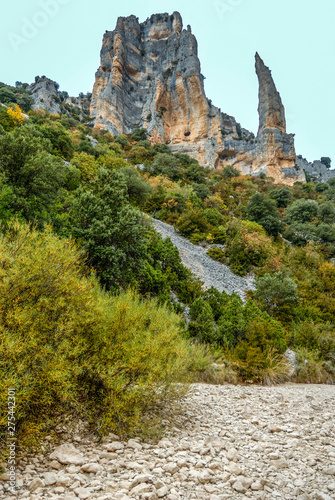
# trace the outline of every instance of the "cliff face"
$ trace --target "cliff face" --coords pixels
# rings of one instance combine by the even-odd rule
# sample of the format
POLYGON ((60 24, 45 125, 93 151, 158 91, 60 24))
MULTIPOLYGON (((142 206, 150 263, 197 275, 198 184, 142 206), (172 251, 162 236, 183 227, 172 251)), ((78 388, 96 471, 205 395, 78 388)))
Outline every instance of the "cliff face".
MULTIPOLYGON (((234 118, 223 114, 206 98, 197 51, 197 42, 189 27, 184 31, 180 14, 176 12, 171 15, 165 14, 154 15, 143 23, 139 23, 135 16, 118 19, 116 29, 105 33, 101 53, 101 63, 96 75, 91 107, 91 114, 95 119, 95 127, 108 129, 113 134, 130 133, 137 127, 146 127, 154 141, 166 142, 176 151, 187 152, 198 158, 201 163, 214 166, 216 160, 215 147, 223 145, 223 135, 239 138, 237 130, 238 124, 234 118)), ((252 136, 249 132, 240 130, 246 139, 252 136)))
POLYGON ((115 30, 105 32, 101 53, 101 63, 96 75, 91 105, 91 114, 95 119, 95 128, 109 130, 112 134, 131 133, 136 127, 145 127, 153 140, 167 143, 174 152, 186 153, 196 158, 201 164, 220 169, 231 163, 245 174, 267 173, 282 183, 291 184, 298 180, 305 180, 304 172, 295 166, 295 152, 293 135, 286 134, 285 111, 279 94, 273 81, 270 71, 256 53, 256 70, 259 81, 259 109, 260 123, 257 137, 239 125, 234 118, 223 113, 206 98, 197 50, 197 42, 189 26, 184 30, 180 13, 174 12, 171 16, 167 14, 156 14, 141 24, 135 16, 118 19, 115 30))

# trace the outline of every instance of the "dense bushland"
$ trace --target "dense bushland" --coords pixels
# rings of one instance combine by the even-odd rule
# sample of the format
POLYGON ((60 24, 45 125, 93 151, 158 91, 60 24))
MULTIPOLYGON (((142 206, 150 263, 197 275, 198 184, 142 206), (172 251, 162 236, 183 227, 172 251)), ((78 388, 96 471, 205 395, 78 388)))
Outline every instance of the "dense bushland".
POLYGON ((186 155, 172 154, 167 145, 148 142, 145 129, 138 129, 131 135, 114 137, 108 132, 95 132, 75 114, 54 115, 42 110, 31 111, 28 97, 24 115, 19 107, 19 91, 9 95, 6 87, 2 93, 8 107, 0 107, 0 145, 1 295, 0 299, 2 400, 8 383, 16 385, 22 404, 18 413, 22 436, 31 437, 35 421, 42 430, 45 417, 60 408, 67 408, 93 416, 93 402, 98 411, 100 428, 120 430, 140 428, 144 412, 178 395, 179 387, 173 382, 184 380, 185 373, 202 372, 202 380, 223 381, 226 375, 209 375, 208 366, 214 358, 229 379, 267 383, 285 379, 288 370, 282 354, 288 346, 297 352, 296 380, 326 382, 335 381, 335 349, 334 317, 335 305, 335 269, 332 260, 335 254, 335 182, 296 184, 291 188, 275 185, 271 178, 243 176, 231 166, 219 171, 204 168, 186 155), (201 283, 183 266, 176 247, 156 234, 146 213, 171 224, 194 244, 211 245, 209 255, 230 266, 237 275, 255 273, 257 286, 244 303, 239 297, 201 288, 201 283), (182 313, 186 306, 190 306, 190 321, 187 325, 175 312, 182 313), (35 401, 38 391, 42 397, 35 401))
POLYGON ((17 400, 16 417, 18 435, 22 443, 29 442, 44 430, 46 416, 51 417, 62 411, 71 411, 94 420, 100 431, 139 432, 145 421, 145 414, 182 396, 185 389, 175 382, 190 381, 190 375, 202 356, 183 336, 180 324, 180 317, 156 300, 142 300, 136 292, 128 291, 113 295, 102 290, 94 274, 84 264, 83 254, 71 239, 61 239, 52 233, 52 228, 47 226, 42 233, 24 223, 10 222, 5 234, 0 239, 0 327, 1 331, 0 360, 1 390, 0 437, 4 437, 7 420, 7 387, 15 387, 17 400))

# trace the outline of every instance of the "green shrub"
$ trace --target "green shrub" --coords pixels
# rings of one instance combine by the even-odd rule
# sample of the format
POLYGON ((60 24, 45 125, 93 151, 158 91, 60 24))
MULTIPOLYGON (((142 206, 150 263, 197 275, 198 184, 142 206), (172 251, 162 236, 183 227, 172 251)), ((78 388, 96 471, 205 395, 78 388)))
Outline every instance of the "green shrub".
POLYGON ((117 289, 128 285, 136 281, 136 277, 146 261, 146 251, 148 239, 148 229, 141 212, 128 204, 128 189, 126 176, 122 174, 122 169, 118 171, 109 171, 100 167, 97 172, 97 178, 91 182, 90 189, 80 189, 74 202, 72 210, 72 234, 83 246, 87 252, 89 264, 94 266, 103 285, 110 289, 117 289))
POLYGON ((269 235, 277 236, 281 228, 281 223, 279 217, 279 213, 277 209, 274 201, 270 199, 262 193, 256 192, 250 199, 246 208, 246 213, 248 214, 248 218, 252 221, 254 221, 263 226, 269 235))
POLYGON ((116 137, 114 142, 117 144, 118 144, 123 147, 127 146, 129 143, 128 138, 124 135, 120 135, 116 137))
POLYGON ((280 354, 270 347, 263 350, 259 347, 255 346, 251 346, 246 341, 237 346, 230 358, 232 367, 236 372, 238 376, 243 382, 256 383, 261 383, 266 385, 270 385, 283 382, 289 378, 289 372, 290 368, 284 359, 280 354))
POLYGON ((227 165, 222 171, 222 175, 223 177, 228 178, 236 177, 240 176, 240 172, 232 166, 231 165, 227 165))
POLYGON ((279 189, 269 191, 269 195, 277 202, 277 206, 280 207, 285 208, 292 203, 293 196, 291 191, 288 187, 284 187, 279 189))
POLYGON ((319 351, 315 351, 304 348, 300 348, 296 350, 297 360, 297 365, 294 380, 299 383, 312 383, 314 384, 335 383, 335 365, 328 364, 322 360, 319 351))
POLYGON ((294 223, 306 223, 311 222, 313 217, 317 216, 318 210, 318 204, 312 200, 308 200, 301 199, 297 200, 285 210, 285 221, 291 224, 294 223))
POLYGON ((266 274, 258 278, 256 282, 257 290, 256 288, 255 296, 260 302, 269 314, 274 314, 278 316, 289 311, 292 305, 298 303, 298 295, 297 291, 298 287, 293 279, 289 277, 284 271, 279 271, 273 274, 266 274))
POLYGON ((178 180, 181 174, 180 167, 178 159, 170 154, 166 153, 157 153, 149 169, 152 174, 157 175, 161 174, 166 175, 169 179, 174 180, 178 180))
POLYGON ((227 244, 226 255, 229 259, 229 264, 233 272, 239 275, 244 275, 251 271, 255 267, 263 266, 268 258, 273 257, 275 253, 270 240, 263 232, 253 231, 252 227, 248 227, 245 223, 234 225, 233 230, 234 236, 232 240, 228 240, 227 244))
POLYGON ((211 228, 203 210, 199 208, 189 208, 182 213, 176 224, 176 227, 181 235, 188 237, 195 233, 207 233, 211 228))
POLYGON ((121 172, 124 177, 126 182, 129 200, 135 202, 137 206, 143 206, 148 198, 153 194, 153 188, 141 177, 136 169, 132 167, 128 166, 122 169, 121 172))
POLYGON ((52 146, 51 153, 57 156, 59 156, 66 160, 71 160, 74 150, 74 146, 70 138, 63 127, 59 128, 52 127, 48 126, 42 126, 38 129, 42 132, 43 137, 50 140, 52 146))
POLYGON ((209 249, 207 252, 208 255, 213 259, 219 262, 224 263, 227 261, 225 254, 225 252, 220 248, 215 246, 210 248, 209 249))
POLYGON ((12 196, 10 202, 10 209, 27 220, 36 221, 41 225, 45 222, 51 220, 57 209, 57 204, 62 194, 62 188, 66 188, 71 177, 76 185, 75 176, 79 177, 79 173, 74 167, 66 165, 61 159, 50 155, 51 143, 43 137, 37 128, 31 125, 22 125, 11 132, 0 134, 0 171, 4 178, 7 185, 12 191, 12 196))
POLYGON ((211 195, 211 192, 207 185, 203 183, 193 183, 192 186, 193 190, 199 199, 204 200, 209 196, 211 195))
POLYGON ((204 233, 195 233, 191 235, 189 239, 190 239, 190 242, 197 245, 198 244, 202 242, 206 241, 206 234, 204 233))
POLYGON ((180 318, 164 307, 159 307, 155 301, 144 301, 131 291, 114 297, 100 290, 96 279, 85 270, 80 252, 75 247, 72 241, 55 237, 49 227, 41 234, 27 226, 14 223, 0 240, 1 269, 0 284, 0 374, 2 382, 0 390, 0 435, 3 440, 7 427, 7 389, 14 386, 18 403, 16 415, 20 446, 34 441, 48 418, 65 411, 77 411, 90 421, 99 432, 139 430, 143 424, 143 414, 180 396, 186 389, 173 383, 185 380, 190 366, 196 364, 192 349, 182 337, 179 327, 180 318))
POLYGON ((333 202, 329 201, 319 205, 318 210, 318 219, 327 224, 331 224, 335 222, 335 207, 333 202))
POLYGON ((292 343, 294 348, 304 348, 310 351, 317 351, 322 359, 327 360, 331 360, 335 351, 335 334, 332 326, 330 323, 318 324, 313 321, 306 320, 294 326, 292 334, 293 336, 292 343))
POLYGON ((143 128, 136 128, 133 133, 132 132, 131 139, 134 141, 145 141, 147 138, 147 130, 143 128))

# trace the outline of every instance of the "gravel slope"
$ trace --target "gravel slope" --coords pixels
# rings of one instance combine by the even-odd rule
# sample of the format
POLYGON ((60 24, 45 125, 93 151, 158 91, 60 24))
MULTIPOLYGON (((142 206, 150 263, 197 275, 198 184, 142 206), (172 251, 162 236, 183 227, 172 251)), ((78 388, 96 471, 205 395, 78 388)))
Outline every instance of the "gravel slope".
POLYGON ((201 246, 195 245, 185 238, 179 235, 172 226, 158 220, 152 218, 156 230, 165 238, 169 237, 174 245, 178 248, 183 264, 187 267, 197 276, 203 281, 206 288, 214 287, 221 292, 224 290, 229 294, 235 292, 243 298, 246 291, 255 288, 253 277, 241 277, 237 276, 231 271, 229 267, 210 258, 207 254, 207 250, 201 246))

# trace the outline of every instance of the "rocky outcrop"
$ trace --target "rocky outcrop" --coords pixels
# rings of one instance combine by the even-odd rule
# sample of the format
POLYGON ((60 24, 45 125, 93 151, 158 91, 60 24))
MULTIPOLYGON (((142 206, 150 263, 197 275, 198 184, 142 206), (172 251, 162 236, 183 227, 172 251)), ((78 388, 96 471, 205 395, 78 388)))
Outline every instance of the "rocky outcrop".
POLYGON ((32 108, 36 110, 41 109, 45 110, 51 113, 60 114, 65 114, 69 116, 73 113, 79 116, 81 120, 89 117, 91 98, 91 94, 81 94, 77 97, 70 97, 67 92, 60 92, 58 83, 44 76, 37 76, 34 83, 28 86, 27 90, 31 92, 34 102, 32 108))
POLYGON ((116 29, 105 33, 101 52, 101 64, 96 74, 91 107, 91 114, 95 119, 95 127, 99 129, 108 129, 112 134, 130 133, 137 127, 146 127, 153 140, 168 143, 174 151, 181 151, 197 158, 202 164, 214 166, 218 157, 215 149, 223 149, 224 136, 239 139, 252 139, 253 135, 246 130, 242 129, 233 117, 224 114, 207 99, 197 53, 197 42, 189 27, 184 31, 180 13, 174 12, 171 16, 167 14, 156 14, 141 24, 135 16, 118 18, 116 29))
POLYGON ((258 137, 265 129, 276 129, 286 133, 286 125, 285 112, 279 92, 277 90, 272 77, 270 69, 265 64, 257 52, 255 58, 256 62, 255 67, 259 83, 259 104, 258 108, 259 118, 259 124, 258 137))
POLYGON ((247 130, 242 128, 234 118, 222 112, 207 99, 197 52, 197 42, 189 27, 184 31, 180 13, 174 12, 171 16, 167 14, 156 14, 141 24, 135 16, 119 17, 115 31, 106 31, 101 50, 101 63, 96 75, 91 106, 91 114, 95 119, 95 128, 109 130, 112 134, 130 133, 137 127, 146 127, 152 140, 169 144, 173 152, 181 152, 196 158, 201 164, 219 169, 231 163, 245 174, 258 174, 263 171, 279 182, 290 184, 298 180, 305 180, 304 172, 295 165, 294 135, 286 133, 286 127, 284 107, 269 70, 256 53, 256 70, 259 81, 259 111, 260 121, 257 139, 247 130))
POLYGON ((256 71, 259 82, 259 127, 257 136, 242 127, 235 118, 224 113, 206 97, 198 54, 197 43, 189 25, 185 31, 180 13, 175 12, 171 15, 166 13, 153 15, 141 24, 136 16, 120 17, 114 31, 106 31, 103 38, 100 67, 97 71, 92 95, 69 97, 66 92, 59 92, 58 84, 44 76, 35 78, 35 83, 28 87, 34 99, 34 109, 46 109, 51 112, 70 115, 74 113, 84 119, 91 115, 95 129, 106 129, 114 135, 132 133, 135 128, 146 127, 152 141, 167 143, 173 152, 186 154, 197 159, 203 165, 219 169, 231 164, 244 174, 257 175, 263 172, 278 182, 289 185, 297 181, 306 182, 305 170, 313 179, 324 181, 333 175, 319 162, 310 163, 296 159, 293 134, 286 133, 285 109, 269 69, 256 52, 256 71))
POLYGON ((44 76, 35 77, 35 82, 27 87, 27 90, 31 92, 34 102, 32 108, 36 110, 41 109, 47 110, 52 113, 62 114, 62 107, 60 103, 59 94, 59 85, 54 81, 44 76))
POLYGON ((310 180, 314 182, 325 182, 331 178, 335 178, 335 170, 328 170, 325 165, 325 164, 317 160, 313 162, 308 162, 306 159, 299 155, 296 159, 296 165, 305 172, 307 179, 310 177, 310 180))
POLYGON ((296 156, 294 144, 294 134, 286 134, 286 127, 285 110, 279 93, 277 90, 269 68, 267 68, 257 52, 255 57, 256 61, 255 65, 259 83, 259 104, 258 108, 259 118, 259 127, 257 137, 255 143, 252 148, 245 148, 245 151, 238 150, 230 162, 245 174, 258 174, 262 172, 273 178, 277 182, 289 185, 297 181, 306 181, 304 170, 296 165, 296 156))

